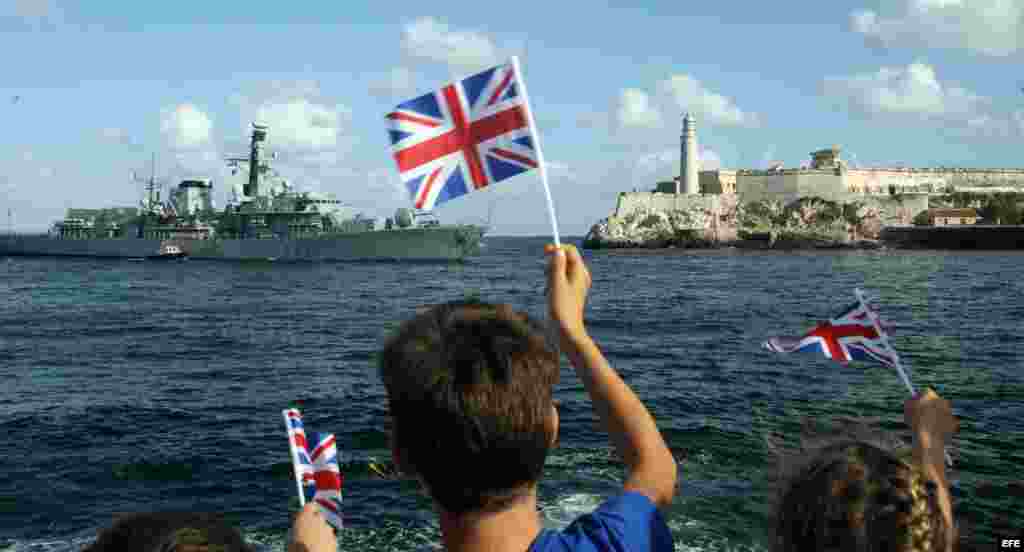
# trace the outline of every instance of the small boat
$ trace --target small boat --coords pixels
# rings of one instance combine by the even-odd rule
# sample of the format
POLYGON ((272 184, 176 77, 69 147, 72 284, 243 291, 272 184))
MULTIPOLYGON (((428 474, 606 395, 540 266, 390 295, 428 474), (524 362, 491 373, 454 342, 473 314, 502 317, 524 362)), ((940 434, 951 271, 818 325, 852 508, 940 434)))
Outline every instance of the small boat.
POLYGON ((166 260, 187 259, 187 253, 177 246, 168 244, 161 247, 159 254, 157 255, 146 257, 150 260, 166 260))

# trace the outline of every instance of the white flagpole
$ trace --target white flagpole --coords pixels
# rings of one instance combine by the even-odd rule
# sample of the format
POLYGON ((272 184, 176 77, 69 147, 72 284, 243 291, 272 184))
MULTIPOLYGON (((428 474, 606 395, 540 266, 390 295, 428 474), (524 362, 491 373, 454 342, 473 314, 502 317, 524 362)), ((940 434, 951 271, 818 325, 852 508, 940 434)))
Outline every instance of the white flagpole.
POLYGON ((859 288, 855 288, 855 292, 860 304, 865 310, 881 340, 886 349, 893 355, 896 369, 900 377, 910 392, 912 396, 916 395, 916 390, 904 370, 898 353, 891 345, 874 312, 869 308, 865 299, 863 291, 859 288))
MULTIPOLYGON (((884 346, 893 356, 896 369, 900 377, 910 392, 912 397, 916 396, 916 391, 908 376, 903 368, 898 352, 892 347, 885 332, 882 328, 876 314, 869 308, 863 292, 860 288, 855 288, 855 293, 861 305, 871 320, 874 328, 878 334, 884 346)), ((945 459, 948 465, 952 466, 952 460, 947 450, 944 450, 945 459)))
POLYGON ((296 481, 300 505, 300 506, 304 506, 305 502, 301 478, 296 464, 297 456, 297 450, 291 432, 291 428, 288 416, 288 410, 283 410, 282 414, 284 418, 291 456, 291 460, 293 471, 296 481))
POLYGON ((553 202, 550 192, 548 181, 546 166, 542 152, 540 141, 540 136, 537 130, 527 92, 525 81, 522 74, 517 56, 512 56, 511 60, 520 92, 526 105, 527 118, 533 140, 535 144, 540 173, 546 196, 550 220, 552 227, 555 246, 560 248, 560 244, 559 235, 553 202))

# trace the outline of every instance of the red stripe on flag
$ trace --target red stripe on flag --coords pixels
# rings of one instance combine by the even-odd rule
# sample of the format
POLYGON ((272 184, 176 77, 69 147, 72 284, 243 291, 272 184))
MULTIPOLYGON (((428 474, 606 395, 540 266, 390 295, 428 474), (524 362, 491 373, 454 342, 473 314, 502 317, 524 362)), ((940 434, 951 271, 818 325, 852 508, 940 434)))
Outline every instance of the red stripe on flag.
POLYGON ((323 490, 336 489, 340 489, 342 481, 339 473, 328 470, 320 470, 315 473, 314 477, 317 489, 323 490))
POLYGON ((512 77, 512 71, 508 70, 507 74, 501 83, 495 91, 489 100, 487 105, 491 105, 494 104, 498 97, 504 92, 508 85, 512 77))
POLYGON ((306 449, 307 445, 306 436, 302 433, 295 433, 294 436, 294 441, 296 446, 302 449, 306 449))
POLYGON ((454 86, 448 85, 442 90, 455 127, 452 132, 458 137, 460 149, 468 166, 473 187, 478 189, 486 185, 486 175, 484 171, 482 161, 477 153, 476 146, 478 142, 474 140, 473 126, 468 119, 466 114, 463 110, 458 94, 454 86))
POLYGON ((805 337, 815 336, 823 340, 830 357, 839 361, 846 361, 850 360, 845 351, 840 345, 838 338, 856 336, 872 339, 876 339, 879 337, 877 331, 872 327, 867 327, 854 324, 846 325, 833 325, 829 322, 825 322, 806 335, 805 337))
POLYGON ((332 435, 323 441, 315 448, 311 457, 314 461, 329 447, 335 444, 335 437, 332 435))
POLYGON ((431 188, 436 178, 442 170, 442 167, 438 167, 431 174, 421 189, 416 201, 415 205, 417 209, 422 209, 431 188))
POLYGON ((395 112, 387 114, 387 118, 394 120, 405 121, 421 124, 427 126, 436 127, 441 125, 436 121, 403 113, 395 112))
MULTIPOLYGON (((408 148, 398 151, 394 155, 400 172, 405 172, 450 154, 464 149, 464 143, 467 138, 458 128, 449 132, 408 148)), ((511 131, 526 127, 527 125, 524 110, 518 106, 492 115, 472 123, 468 137, 473 144, 489 140, 511 131)))
POLYGON ((501 148, 492 148, 491 153, 499 157, 507 158, 535 168, 537 167, 537 163, 533 160, 529 158, 501 148))

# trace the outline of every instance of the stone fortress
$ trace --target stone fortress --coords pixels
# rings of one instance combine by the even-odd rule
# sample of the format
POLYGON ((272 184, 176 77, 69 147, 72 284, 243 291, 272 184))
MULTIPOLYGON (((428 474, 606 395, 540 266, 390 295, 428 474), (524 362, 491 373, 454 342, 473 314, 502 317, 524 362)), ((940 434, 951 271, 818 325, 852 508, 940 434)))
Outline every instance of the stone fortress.
POLYGON ((720 212, 723 201, 734 203, 773 199, 786 203, 802 197, 818 197, 833 201, 858 201, 874 204, 888 212, 899 211, 898 221, 888 216, 889 222, 910 223, 909 218, 928 208, 928 197, 955 192, 1024 192, 1024 169, 922 168, 851 168, 840 156, 840 149, 836 146, 811 153, 811 164, 798 168, 773 167, 766 170, 700 170, 697 158, 697 138, 694 116, 686 114, 683 120, 680 175, 671 181, 659 182, 654 190, 645 192, 621 192, 613 216, 622 217, 641 211, 667 211, 703 208, 711 212, 720 212))

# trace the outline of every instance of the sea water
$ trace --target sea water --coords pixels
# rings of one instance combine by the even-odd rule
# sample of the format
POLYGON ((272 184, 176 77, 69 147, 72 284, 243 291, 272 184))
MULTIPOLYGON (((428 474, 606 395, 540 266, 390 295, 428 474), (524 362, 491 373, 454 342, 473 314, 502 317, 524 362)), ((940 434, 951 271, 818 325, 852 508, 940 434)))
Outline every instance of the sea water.
MULTIPOLYGON (((225 262, 144 263, 97 259, 15 258, 0 266, 0 551, 79 551, 119 512, 184 510, 224 512, 260 550, 283 551, 296 492, 280 410, 298 399, 308 428, 336 433, 345 477, 341 550, 418 550, 440 546, 438 527, 428 501, 413 482, 377 478, 368 465, 389 460, 383 391, 372 359, 388 330, 422 306, 472 295, 513 305, 538 317, 545 317, 543 238, 490 238, 482 256, 463 264, 326 263, 249 265, 225 262)), ((883 429, 900 432, 906 390, 892 370, 867 364, 842 366, 812 355, 776 355, 759 348, 764 338, 800 334, 853 301, 857 285, 874 295, 917 385, 934 387, 952 402, 962 426, 954 441, 956 511, 972 542, 987 545, 1021 524, 1024 427, 1024 252, 809 252, 667 251, 586 252, 594 280, 587 311, 588 328, 610 361, 650 409, 680 465, 677 496, 666 516, 679 550, 766 550, 769 496, 766 435, 794 439, 804 421, 866 416, 883 429)), ((620 490, 625 472, 600 428, 582 385, 567 363, 556 391, 561 417, 560 444, 550 457, 538 492, 545 525, 560 528, 620 490)))

